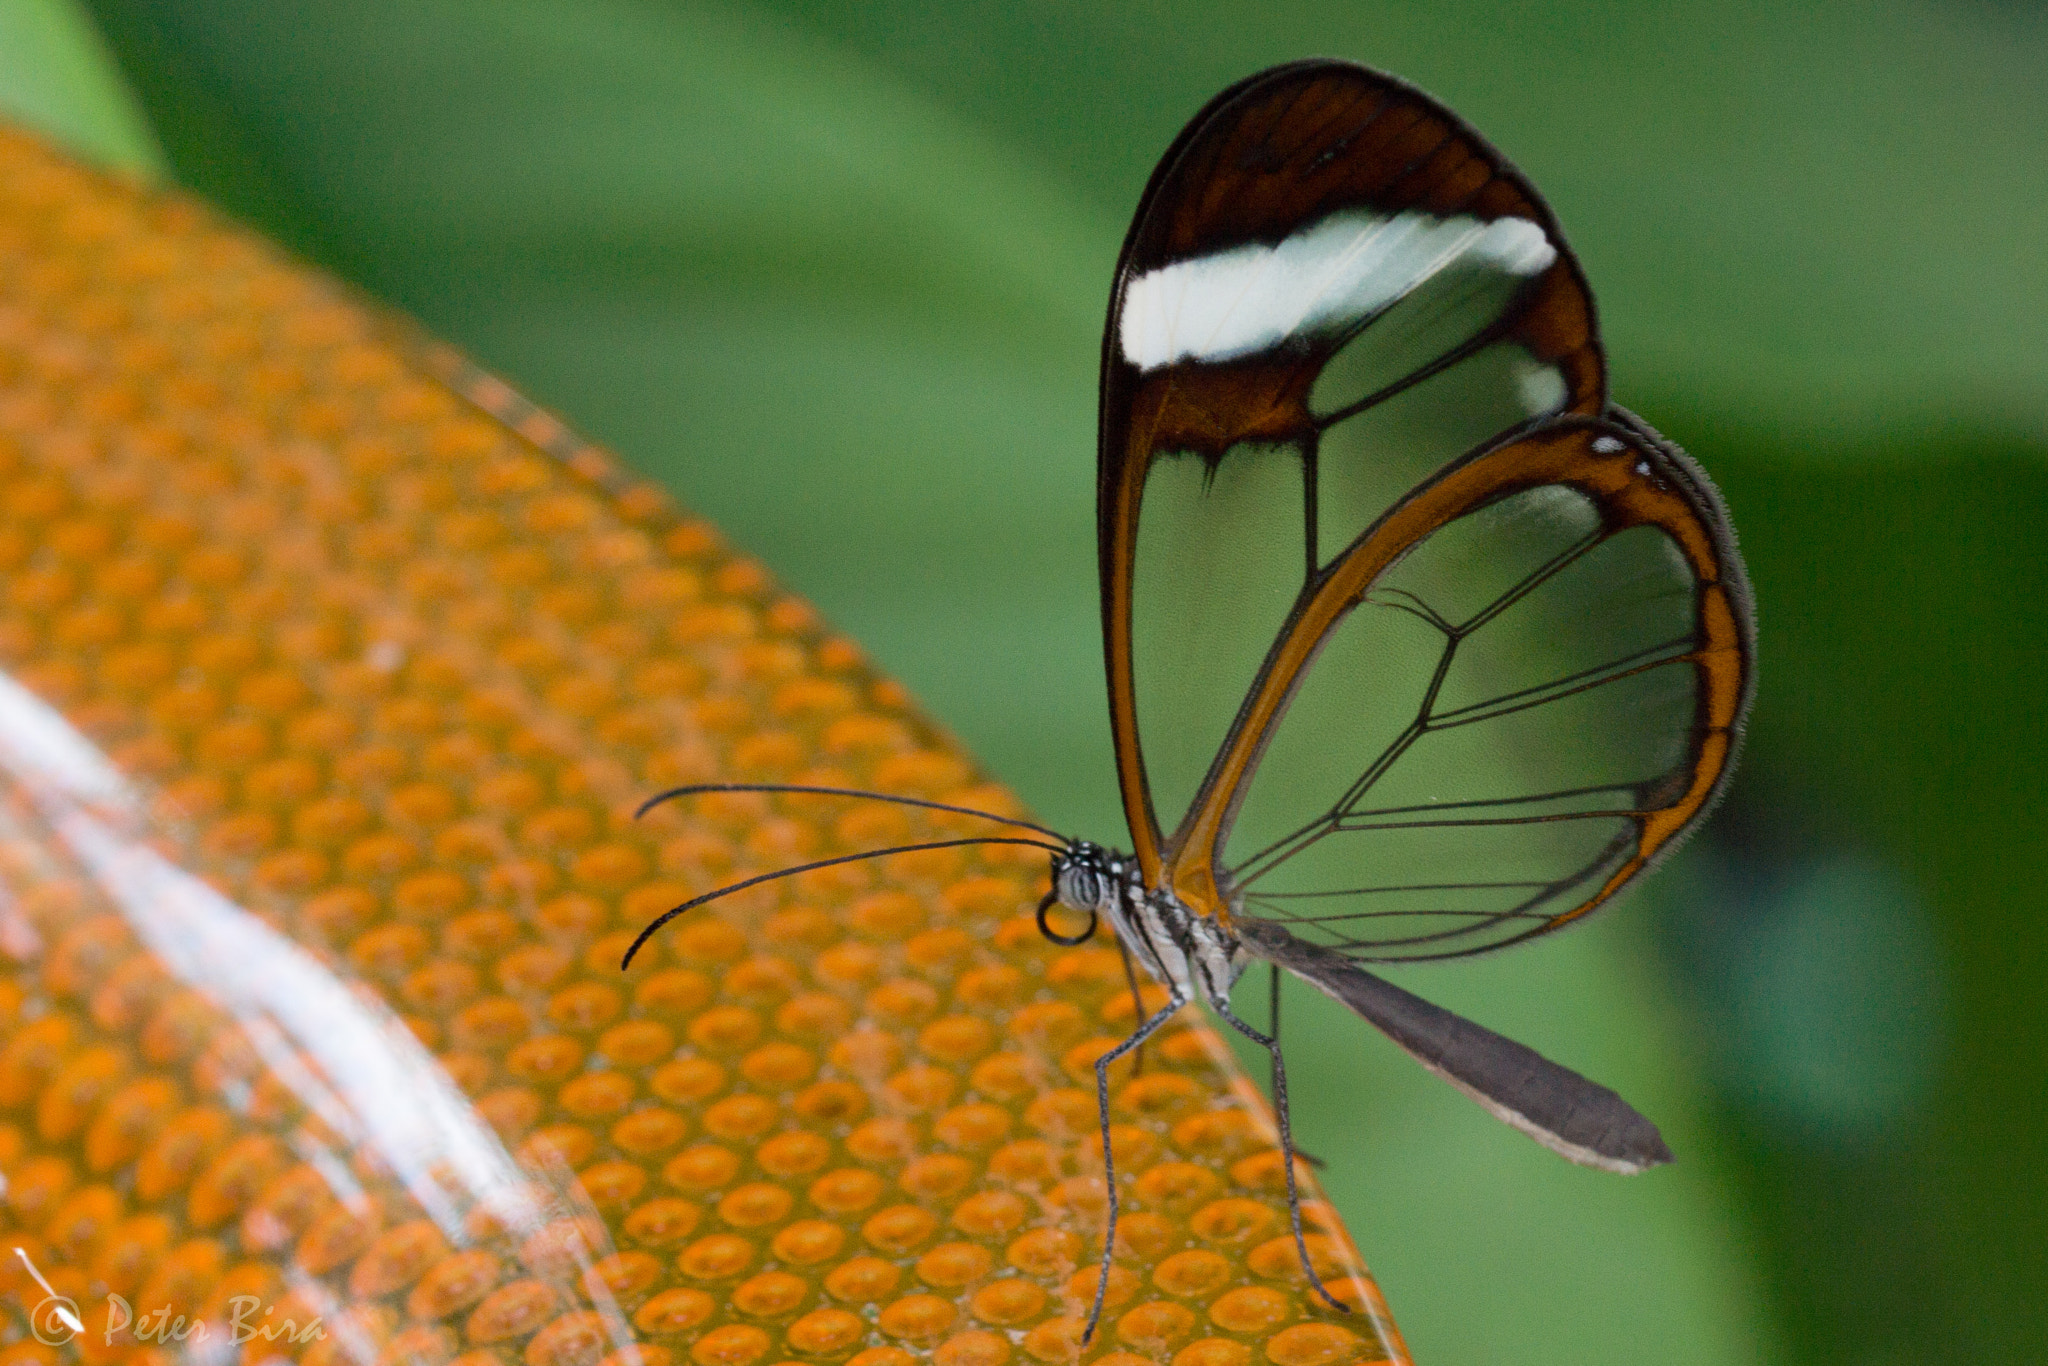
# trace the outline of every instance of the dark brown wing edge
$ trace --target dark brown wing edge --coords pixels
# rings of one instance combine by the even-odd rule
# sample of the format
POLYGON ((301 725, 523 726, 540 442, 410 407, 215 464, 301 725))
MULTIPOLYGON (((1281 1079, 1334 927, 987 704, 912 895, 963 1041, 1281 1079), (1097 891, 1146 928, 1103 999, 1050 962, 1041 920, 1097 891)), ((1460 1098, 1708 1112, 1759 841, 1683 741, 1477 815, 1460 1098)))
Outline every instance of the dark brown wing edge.
POLYGON ((1246 950, 1287 969, 1370 1022, 1423 1065, 1458 1088, 1499 1119, 1577 1164, 1630 1175, 1674 1160, 1655 1125, 1613 1091, 1547 1059, 1531 1049, 1452 1013, 1369 973, 1334 952, 1302 942, 1275 923, 1239 915, 1233 927, 1246 950))

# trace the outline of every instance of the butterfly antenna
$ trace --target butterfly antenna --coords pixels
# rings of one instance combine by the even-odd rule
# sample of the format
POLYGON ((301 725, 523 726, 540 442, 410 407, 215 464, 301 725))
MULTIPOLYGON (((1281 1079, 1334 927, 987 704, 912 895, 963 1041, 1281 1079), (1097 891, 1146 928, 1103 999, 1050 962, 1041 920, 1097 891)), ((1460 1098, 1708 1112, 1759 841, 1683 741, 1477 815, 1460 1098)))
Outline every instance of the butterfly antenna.
POLYGON ((1039 840, 1016 837, 992 836, 907 844, 819 860, 751 877, 698 896, 663 913, 643 929, 626 951, 621 961, 621 970, 628 968, 636 955, 653 934, 676 917, 706 903, 763 883, 831 866, 902 853, 927 851, 981 844, 1019 845, 1040 848, 1054 854, 1064 853, 1065 845, 1052 845, 1039 840))
POLYGON ((887 793, 834 787, 785 784, 695 784, 670 789, 648 799, 635 812, 637 818, 661 803, 684 796, 711 793, 755 792, 781 794, 802 794, 853 797, 977 817, 1034 831, 1065 843, 1066 836, 1035 823, 978 809, 887 793))

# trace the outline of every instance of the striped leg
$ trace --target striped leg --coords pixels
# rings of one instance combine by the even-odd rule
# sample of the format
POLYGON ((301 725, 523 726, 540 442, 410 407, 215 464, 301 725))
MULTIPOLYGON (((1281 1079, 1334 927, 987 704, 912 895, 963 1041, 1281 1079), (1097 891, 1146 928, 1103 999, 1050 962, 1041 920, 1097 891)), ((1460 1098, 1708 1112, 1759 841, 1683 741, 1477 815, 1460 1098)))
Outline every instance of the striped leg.
POLYGON ((1109 1069, 1117 1060, 1138 1048, 1189 1000, 1186 995, 1175 992, 1161 1010, 1142 1022, 1132 1034, 1097 1060, 1096 1065, 1099 1116, 1107 1195, 1107 1218, 1097 1289, 1082 1339, 1083 1347, 1091 1341, 1099 1322, 1114 1254, 1114 1244, 1119 1208, 1119 1200, 1110 1133, 1109 1069))
POLYGON ((1352 1312, 1324 1286, 1314 1268, 1305 1245, 1295 1171, 1296 1155, 1292 1139, 1284 1063, 1277 1035, 1262 1034, 1232 1013, 1227 995, 1220 994, 1210 1002, 1215 1011, 1236 1030, 1268 1051, 1272 1068, 1274 1105, 1284 1166, 1292 1231, 1304 1272, 1312 1286, 1328 1303, 1341 1312, 1352 1312))

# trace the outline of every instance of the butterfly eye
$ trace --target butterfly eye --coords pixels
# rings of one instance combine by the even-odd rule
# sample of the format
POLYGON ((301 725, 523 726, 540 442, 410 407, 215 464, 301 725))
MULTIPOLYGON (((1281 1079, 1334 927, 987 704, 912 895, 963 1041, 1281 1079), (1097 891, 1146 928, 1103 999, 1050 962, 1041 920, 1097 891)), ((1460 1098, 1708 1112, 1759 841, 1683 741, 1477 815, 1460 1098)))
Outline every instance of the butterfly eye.
POLYGON ((1101 873, 1093 867, 1077 863, 1068 863, 1061 871, 1057 884, 1059 902, 1071 909, 1094 912, 1100 908, 1105 898, 1106 887, 1101 873))

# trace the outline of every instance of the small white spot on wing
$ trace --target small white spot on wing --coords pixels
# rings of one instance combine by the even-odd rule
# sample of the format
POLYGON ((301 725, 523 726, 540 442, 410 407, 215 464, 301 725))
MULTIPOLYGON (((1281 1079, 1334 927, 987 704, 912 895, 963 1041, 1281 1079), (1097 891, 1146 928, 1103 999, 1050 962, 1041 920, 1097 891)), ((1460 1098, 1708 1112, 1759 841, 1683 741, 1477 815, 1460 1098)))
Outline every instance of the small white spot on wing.
POLYGON ((1567 397, 1567 388, 1562 374, 1558 368, 1529 361, 1516 364, 1514 376, 1517 393, 1525 412, 1533 416, 1549 413, 1562 407, 1567 397))

